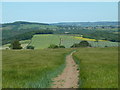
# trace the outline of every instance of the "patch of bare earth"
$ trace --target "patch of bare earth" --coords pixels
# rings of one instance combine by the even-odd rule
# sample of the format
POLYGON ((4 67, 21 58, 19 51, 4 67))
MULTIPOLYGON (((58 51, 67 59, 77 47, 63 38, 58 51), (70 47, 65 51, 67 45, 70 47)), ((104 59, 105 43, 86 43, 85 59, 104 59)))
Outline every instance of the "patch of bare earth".
POLYGON ((77 70, 78 68, 77 64, 75 62, 72 57, 72 53, 66 57, 66 66, 63 72, 57 77, 53 79, 52 88, 78 88, 78 83, 79 77, 78 79, 79 74, 79 70, 77 70))

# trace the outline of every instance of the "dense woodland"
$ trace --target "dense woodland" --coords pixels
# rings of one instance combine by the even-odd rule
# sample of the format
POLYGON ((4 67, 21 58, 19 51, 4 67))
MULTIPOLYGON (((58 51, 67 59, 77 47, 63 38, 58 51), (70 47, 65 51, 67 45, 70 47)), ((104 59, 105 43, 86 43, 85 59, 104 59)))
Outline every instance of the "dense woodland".
POLYGON ((83 35, 83 37, 91 38, 94 39, 99 40, 99 39, 112 41, 113 42, 119 42, 118 35, 119 31, 117 26, 117 22, 100 22, 92 23, 88 22, 85 24, 84 22, 83 25, 80 23, 74 23, 54 24, 35 23, 27 22, 18 21, 18 22, 3 24, 2 23, 2 28, 1 26, 0 30, 2 30, 2 44, 6 44, 12 42, 14 40, 24 40, 31 39, 33 35, 38 34, 59 34, 76 35, 83 35))

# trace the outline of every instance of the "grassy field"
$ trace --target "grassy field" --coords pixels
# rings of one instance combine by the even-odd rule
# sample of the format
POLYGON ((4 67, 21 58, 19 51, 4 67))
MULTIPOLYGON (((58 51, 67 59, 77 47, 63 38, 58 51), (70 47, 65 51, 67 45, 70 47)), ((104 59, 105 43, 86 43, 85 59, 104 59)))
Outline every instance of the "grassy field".
MULTIPOLYGON (((59 45, 60 39, 60 38, 62 39, 62 43, 60 43, 66 47, 66 48, 70 48, 70 45, 71 47, 74 43, 78 43, 83 40, 87 40, 92 46, 93 47, 106 47, 104 46, 111 47, 117 47, 118 45, 118 43, 117 42, 113 42, 102 40, 98 40, 98 42, 94 42, 97 40, 94 39, 84 38, 76 36, 64 35, 47 34, 43 34, 39 35, 34 35, 31 42, 31 40, 24 40, 20 41, 22 47, 25 48, 26 48, 26 47, 28 44, 34 46, 36 50, 37 49, 42 49, 47 48, 51 45, 49 44, 54 44, 59 45)), ((1 47, 0 48, 3 48, 4 49, 9 47, 10 45, 11 44, 7 44, 5 45, 4 45, 1 47)))
POLYGON ((51 35, 47 34, 49 35, 45 34, 47 35, 34 35, 34 38, 33 36, 32 41, 30 45, 36 46, 35 47, 36 49, 41 48, 42 49, 43 48, 47 48, 51 45, 49 44, 54 44, 58 45, 60 41, 60 38, 62 38, 62 45, 63 45, 67 48, 69 48, 72 44, 72 42, 73 44, 75 40, 79 42, 81 40, 77 40, 71 36, 59 35, 51 35))
POLYGON ((57 49, 59 50, 53 49, 55 50, 49 49, 46 49, 42 50, 3 50, 3 79, 2 77, 3 83, 3 88, 44 88, 49 87, 51 82, 51 78, 55 77, 56 76, 61 73, 65 66, 65 58, 66 54, 70 52, 72 50, 70 49, 57 49))
MULTIPOLYGON (((30 42, 32 40, 24 40, 20 41, 22 47, 25 48, 26 48, 26 47, 30 42)), ((10 44, 6 44, 1 47, 2 48, 4 49, 9 48, 10 44)))
POLYGON ((74 57, 76 62, 78 63, 80 71, 80 83, 79 83, 81 88, 117 88, 118 86, 118 48, 114 48, 115 47, 111 48, 84 48, 78 49, 78 52, 74 53, 74 57))
MULTIPOLYGON (((40 49, 42 50, 36 49, 38 50, 3 50, 3 88, 45 88, 50 87, 52 81, 50 80, 55 77, 59 74, 61 73, 65 66, 65 57, 68 53, 72 51, 74 49, 40 49)), ((109 47, 107 48, 81 48, 77 49, 77 52, 73 54, 73 56, 76 62, 79 66, 80 71, 79 84, 80 88, 117 88, 118 86, 118 48, 116 47, 109 47)))
POLYGON ((70 45, 71 47, 74 43, 78 43, 83 40, 87 40, 93 47, 103 47, 108 46, 106 47, 111 47, 116 46, 114 47, 118 46, 118 43, 116 42, 105 41, 101 41, 95 42, 95 40, 93 39, 84 38, 80 38, 75 36, 61 35, 54 35, 46 34, 44 35, 34 35, 34 38, 33 36, 32 41, 30 45, 34 46, 36 50, 37 49, 40 49, 47 48, 51 45, 49 44, 55 44, 59 45, 60 39, 61 38, 62 39, 62 43, 60 43, 66 47, 66 48, 70 48, 70 45))

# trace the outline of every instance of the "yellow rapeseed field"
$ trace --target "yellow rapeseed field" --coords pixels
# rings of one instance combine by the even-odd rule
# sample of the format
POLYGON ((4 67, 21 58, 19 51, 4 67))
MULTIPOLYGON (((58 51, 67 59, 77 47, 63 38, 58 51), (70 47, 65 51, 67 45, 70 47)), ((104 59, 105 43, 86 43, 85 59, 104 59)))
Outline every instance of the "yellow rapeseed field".
MULTIPOLYGON (((80 37, 74 37, 77 39, 89 41, 97 41, 94 39, 86 38, 80 37)), ((105 40, 97 40, 100 41, 107 41, 105 40)))

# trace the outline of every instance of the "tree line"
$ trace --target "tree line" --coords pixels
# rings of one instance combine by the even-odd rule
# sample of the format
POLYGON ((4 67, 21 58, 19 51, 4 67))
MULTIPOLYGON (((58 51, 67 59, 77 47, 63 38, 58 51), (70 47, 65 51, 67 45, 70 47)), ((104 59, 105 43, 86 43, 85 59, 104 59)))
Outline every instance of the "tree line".
POLYGON ((2 38, 2 43, 3 45, 9 43, 10 43, 15 40, 25 40, 30 39, 34 36, 32 35, 39 34, 53 34, 53 31, 51 30, 40 30, 36 31, 32 31, 19 34, 17 34, 7 38, 7 35, 6 38, 2 38))

